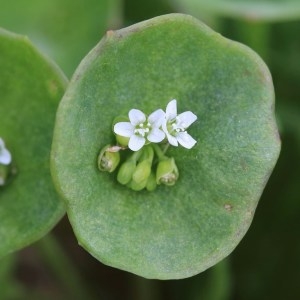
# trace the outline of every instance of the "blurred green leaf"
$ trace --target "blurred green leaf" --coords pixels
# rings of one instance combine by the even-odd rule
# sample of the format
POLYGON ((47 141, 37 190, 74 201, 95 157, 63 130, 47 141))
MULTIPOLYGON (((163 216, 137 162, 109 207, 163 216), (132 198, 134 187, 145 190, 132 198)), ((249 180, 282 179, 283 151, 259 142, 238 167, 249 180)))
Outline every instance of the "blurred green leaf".
POLYGON ((161 15, 174 12, 168 0, 154 0, 150 1, 130 0, 123 0, 124 14, 125 22, 129 25, 148 19, 161 15))
POLYGON ((195 16, 205 15, 206 13, 215 15, 238 18, 255 21, 267 21, 271 22, 278 21, 283 21, 300 18, 300 2, 297 0, 168 0, 181 11, 191 14, 195 16))
POLYGON ((203 271, 227 256, 236 246, 245 234, 251 222, 258 201, 279 154, 280 144, 273 113, 274 99, 272 81, 268 70, 260 58, 247 47, 224 38, 190 16, 174 14, 155 18, 115 32, 109 32, 84 60, 78 69, 58 109, 51 160, 52 174, 57 188, 65 199, 69 218, 80 244, 103 263, 149 278, 167 279, 188 277, 203 271), (112 142, 111 123, 117 115, 126 115, 131 108, 137 108, 147 113, 166 106, 173 97, 178 100, 178 111, 192 110, 199 118, 189 132, 199 143, 191 150, 173 147, 168 153, 175 158, 180 172, 179 182, 173 187, 159 187, 153 192, 134 192, 117 184, 115 177, 100 173, 97 168, 97 156, 102 147, 112 142))
POLYGON ((31 40, 44 52, 54 59, 58 64, 65 71, 68 76, 72 75, 76 67, 89 50, 92 47, 97 43, 100 38, 110 27, 120 23, 121 13, 121 0, 46 0, 42 1, 38 0, 20 0, 18 1, 1 1, 0 18, 0 26, 21 34, 28 35, 31 40))
POLYGON ((27 38, 13 34, 1 29, 0 34, 0 96, 0 118, 1 122, 0 135, 4 140, 13 157, 13 161, 16 166, 17 174, 8 185, 0 188, 0 257, 25 246, 35 241, 47 233, 58 221, 64 213, 63 203, 59 200, 52 184, 49 168, 49 158, 55 114, 58 103, 63 94, 67 82, 64 76, 58 68, 39 53, 31 44, 27 38))

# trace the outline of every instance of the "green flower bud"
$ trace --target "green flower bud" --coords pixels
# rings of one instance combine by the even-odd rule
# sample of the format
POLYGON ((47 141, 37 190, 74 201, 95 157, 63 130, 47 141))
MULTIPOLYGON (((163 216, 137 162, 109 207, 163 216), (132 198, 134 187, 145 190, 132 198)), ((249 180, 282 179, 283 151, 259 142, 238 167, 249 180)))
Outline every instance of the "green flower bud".
POLYGON ((132 178, 136 183, 140 183, 146 180, 146 182, 151 172, 152 161, 146 160, 144 160, 139 163, 138 164, 133 174, 132 178))
POLYGON ((111 147, 110 145, 106 145, 101 151, 98 157, 98 166, 99 170, 103 171, 112 172, 116 169, 120 161, 120 155, 118 147, 111 147))
POLYGON ((117 181, 121 184, 125 185, 129 183, 131 181, 132 177, 133 174, 136 168, 136 161, 132 159, 129 159, 122 164, 118 172, 117 179, 117 181))
POLYGON ((156 177, 154 173, 155 172, 151 172, 150 176, 149 176, 147 181, 146 188, 149 191, 154 191, 156 189, 157 185, 156 181, 156 177))
POLYGON ((129 142, 130 137, 129 139, 129 137, 119 136, 121 135, 116 135, 116 140, 118 145, 125 147, 127 147, 129 142))
POLYGON ((179 176, 179 174, 177 166, 176 166, 174 158, 166 158, 168 159, 161 160, 158 164, 156 174, 156 180, 157 184, 164 184, 170 186, 174 185, 177 180, 179 176))
POLYGON ((145 188, 148 180, 148 178, 140 182, 136 182, 135 180, 131 180, 131 181, 128 185, 128 187, 135 191, 139 191, 145 188))

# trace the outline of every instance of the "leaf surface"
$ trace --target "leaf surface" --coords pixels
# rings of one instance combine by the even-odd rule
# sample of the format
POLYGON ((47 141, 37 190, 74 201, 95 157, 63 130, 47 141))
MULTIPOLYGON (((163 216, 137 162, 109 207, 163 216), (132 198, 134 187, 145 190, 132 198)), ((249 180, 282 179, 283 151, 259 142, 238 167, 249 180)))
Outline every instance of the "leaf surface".
POLYGON ((13 34, 0 28, 0 118, 1 122, 0 131, 0 137, 4 139, 7 147, 12 155, 17 174, 8 185, 0 188, 0 257, 8 253, 26 246, 45 235, 59 220, 65 212, 63 203, 58 197, 51 180, 49 164, 50 150, 56 110, 60 99, 65 89, 67 81, 62 73, 54 64, 39 53, 25 37, 13 34))
POLYGON ((240 44, 227 40, 190 16, 173 14, 155 18, 118 31, 109 32, 83 61, 77 70, 58 109, 51 159, 52 173, 57 188, 66 201, 69 218, 80 244, 103 263, 149 278, 167 279, 188 277, 203 271, 227 256, 237 245, 248 229, 261 194, 279 155, 280 143, 274 118, 274 94, 272 82, 269 72, 262 60, 250 49, 240 44), (190 110, 198 116, 198 120, 192 125, 189 132, 199 143, 190 150, 172 147, 167 152, 175 158, 180 174, 178 182, 172 187, 160 186, 153 192, 135 192, 117 183, 115 174, 100 173, 97 168, 97 156, 101 148, 114 141, 111 125, 117 115, 126 115, 131 108, 139 109, 148 114, 159 108, 165 109, 168 101, 177 98, 178 113, 190 110))

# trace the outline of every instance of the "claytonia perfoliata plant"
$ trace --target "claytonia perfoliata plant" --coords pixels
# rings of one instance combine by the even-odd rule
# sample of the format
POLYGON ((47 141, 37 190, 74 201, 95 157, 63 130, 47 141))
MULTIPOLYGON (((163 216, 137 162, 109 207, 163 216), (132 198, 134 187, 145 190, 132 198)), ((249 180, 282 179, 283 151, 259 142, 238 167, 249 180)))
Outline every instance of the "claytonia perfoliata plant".
POLYGON ((100 152, 98 159, 98 168, 102 171, 112 172, 116 169, 122 158, 119 152, 122 150, 126 150, 132 151, 131 154, 126 151, 125 160, 118 169, 117 180, 119 183, 137 191, 145 189, 152 191, 160 184, 171 186, 175 184, 179 176, 179 172, 174 159, 166 156, 165 152, 169 146, 177 146, 181 145, 185 148, 190 149, 195 146, 196 141, 191 135, 187 133, 187 128, 197 120, 197 116, 190 111, 177 114, 177 101, 174 99, 168 103, 165 113, 161 108, 156 110, 148 116, 138 109, 131 109, 128 114, 128 118, 114 124, 113 130, 116 135, 117 145, 106 145, 100 152))

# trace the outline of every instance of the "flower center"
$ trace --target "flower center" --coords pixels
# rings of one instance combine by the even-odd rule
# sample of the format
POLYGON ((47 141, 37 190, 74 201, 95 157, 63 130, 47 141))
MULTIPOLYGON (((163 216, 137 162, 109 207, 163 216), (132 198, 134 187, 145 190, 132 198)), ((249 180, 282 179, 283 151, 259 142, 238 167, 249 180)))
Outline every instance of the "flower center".
POLYGON ((180 132, 184 132, 185 130, 184 126, 181 123, 178 119, 177 117, 173 119, 168 121, 167 128, 167 129, 170 134, 174 136, 178 133, 180 132))
POLYGON ((138 124, 135 128, 134 130, 134 134, 139 136, 143 137, 147 136, 151 129, 151 125, 150 123, 146 121, 146 122, 138 124))

